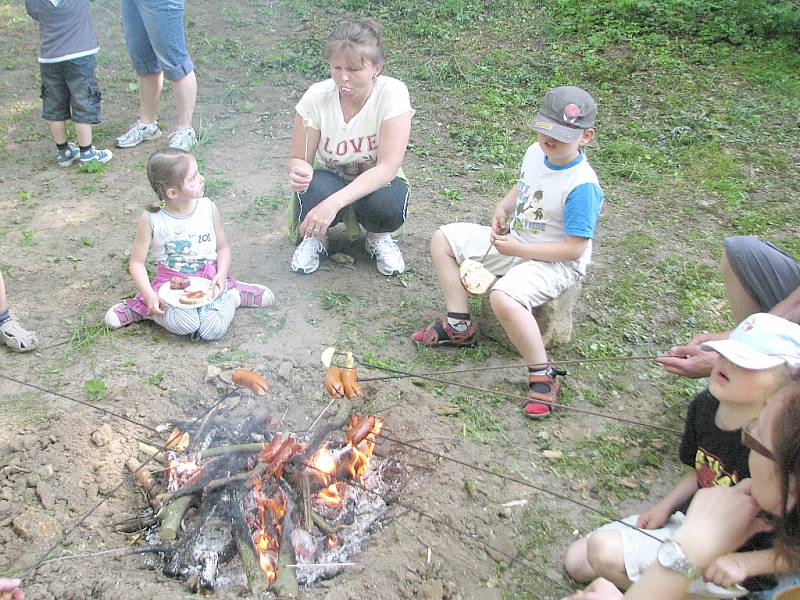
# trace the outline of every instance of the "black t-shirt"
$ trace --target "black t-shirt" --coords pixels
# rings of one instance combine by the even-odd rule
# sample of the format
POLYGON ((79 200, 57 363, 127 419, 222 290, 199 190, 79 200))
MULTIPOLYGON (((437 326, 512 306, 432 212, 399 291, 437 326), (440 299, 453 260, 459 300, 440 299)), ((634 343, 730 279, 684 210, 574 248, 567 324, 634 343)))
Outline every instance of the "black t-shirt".
MULTIPOLYGON (((750 476, 748 462, 749 451, 741 442, 741 429, 730 431, 719 429, 715 423, 715 415, 720 402, 706 389, 698 394, 689 405, 679 455, 680 461, 696 470, 698 486, 702 488, 716 486, 731 487, 750 476)), ((677 510, 685 511, 689 503, 687 502, 677 510)))
MULTIPOLYGON (((680 461, 696 470, 698 486, 702 488, 716 486, 731 487, 750 476, 748 460, 749 450, 741 442, 741 429, 730 431, 719 429, 715 422, 715 416, 720 402, 706 389, 698 394, 689 405, 679 455, 680 461)), ((743 552, 771 548, 772 544, 771 533, 754 535, 739 551, 743 552)), ((775 585, 774 580, 769 575, 745 579, 744 586, 751 591, 769 589, 775 585)), ((692 498, 675 510, 686 513, 692 498)))

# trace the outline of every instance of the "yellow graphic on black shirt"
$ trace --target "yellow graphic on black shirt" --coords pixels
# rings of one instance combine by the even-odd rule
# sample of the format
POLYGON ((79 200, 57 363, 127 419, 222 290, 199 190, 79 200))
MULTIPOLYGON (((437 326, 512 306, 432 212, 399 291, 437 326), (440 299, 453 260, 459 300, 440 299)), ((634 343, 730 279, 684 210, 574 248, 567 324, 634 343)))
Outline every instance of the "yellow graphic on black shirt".
POLYGON ((740 478, 736 472, 730 473, 725 470, 719 458, 705 451, 701 448, 698 448, 695 457, 695 468, 697 472, 697 480, 700 487, 704 488, 716 486, 727 487, 731 487, 735 485, 739 482, 740 478))

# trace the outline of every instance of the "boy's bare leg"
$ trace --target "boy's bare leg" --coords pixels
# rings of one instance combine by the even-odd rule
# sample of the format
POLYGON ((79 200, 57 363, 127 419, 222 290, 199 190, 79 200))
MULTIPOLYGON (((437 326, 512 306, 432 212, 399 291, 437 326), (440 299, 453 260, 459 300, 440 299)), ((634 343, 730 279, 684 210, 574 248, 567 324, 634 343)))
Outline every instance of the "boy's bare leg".
POLYGON ((628 589, 632 583, 627 576, 624 560, 624 553, 621 534, 617 531, 602 531, 592 534, 587 540, 587 559, 592 568, 598 576, 606 578, 622 590, 628 589))
POLYGON ((564 567, 567 572, 572 578, 581 583, 587 583, 593 580, 598 576, 595 572, 588 560, 587 553, 588 537, 583 537, 570 544, 565 555, 564 567))
POLYGON ((75 127, 78 139, 79 145, 82 147, 84 147, 92 145, 92 128, 91 124, 81 123, 75 123, 75 127))
POLYGON ((62 144, 67 143, 67 129, 65 121, 49 121, 50 130, 54 140, 55 144, 62 144))
POLYGON ((490 293, 490 300, 493 311, 506 332, 510 340, 520 353, 526 364, 531 365, 540 365, 547 361, 547 354, 536 319, 528 309, 502 291, 496 290, 490 293))
POLYGON ((154 123, 156 119, 158 104, 163 85, 163 72, 158 72, 139 76, 140 119, 141 123, 154 123))
POLYGON ((736 275, 729 262, 726 252, 723 252, 720 268, 725 284, 729 304, 735 320, 737 323, 743 321, 747 316, 762 311, 759 305, 744 288, 736 275))
POLYGON ((441 231, 437 230, 432 236, 430 246, 431 256, 435 266, 445 301, 447 312, 464 313, 469 313, 468 296, 461 283, 459 273, 459 268, 449 243, 441 231))
POLYGON ((197 85, 194 69, 192 72, 180 79, 172 82, 173 90, 176 98, 177 124, 178 128, 191 128, 194 109, 196 101, 197 85))

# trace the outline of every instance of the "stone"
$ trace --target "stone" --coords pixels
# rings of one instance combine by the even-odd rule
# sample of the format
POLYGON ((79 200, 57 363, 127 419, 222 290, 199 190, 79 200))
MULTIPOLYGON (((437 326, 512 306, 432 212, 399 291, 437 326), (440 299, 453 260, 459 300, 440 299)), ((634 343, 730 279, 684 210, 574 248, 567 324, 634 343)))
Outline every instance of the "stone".
MULTIPOLYGON (((579 281, 562 293, 559 297, 549 301, 533 310, 533 314, 536 319, 546 348, 567 344, 571 339, 573 323, 573 311, 579 297, 582 286, 579 281)), ((481 297, 481 306, 478 321, 478 329, 481 334, 493 340, 506 349, 517 354, 516 349, 509 339, 505 331, 492 310, 488 294, 481 297)))
POLYGON ((91 434, 91 439, 96 446, 101 447, 108 445, 115 437, 114 431, 108 423, 105 423, 97 430, 91 434))
POLYGON ((56 499, 51 487, 47 484, 43 482, 39 482, 36 487, 36 493, 39 498, 42 505, 46 510, 52 509, 55 505, 56 499))
POLYGON ((40 480, 48 480, 53 476, 54 472, 54 468, 52 464, 46 464, 39 467, 36 472, 40 480))
POLYGON ((291 376, 293 368, 293 365, 291 361, 285 361, 281 363, 281 364, 278 370, 278 375, 284 380, 289 380, 291 376))
POLYGON ((444 596, 444 586, 442 582, 438 580, 434 581, 429 581, 422 584, 419 589, 419 597, 425 600, 441 600, 444 596))
POLYGON ((12 522, 12 528, 19 536, 29 540, 36 541, 40 540, 51 541, 60 538, 62 531, 58 522, 52 517, 42 511, 35 508, 30 508, 16 517, 12 522))

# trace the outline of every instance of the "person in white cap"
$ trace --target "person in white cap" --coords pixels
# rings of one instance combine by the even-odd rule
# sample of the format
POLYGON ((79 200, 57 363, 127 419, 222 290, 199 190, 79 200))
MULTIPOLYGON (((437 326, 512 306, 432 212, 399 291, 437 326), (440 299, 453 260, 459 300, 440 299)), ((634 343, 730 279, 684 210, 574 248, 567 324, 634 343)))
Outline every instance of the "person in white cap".
MULTIPOLYGON (((747 448, 742 442, 742 427, 758 417, 767 401, 776 396, 800 375, 800 325, 770 314, 758 313, 747 318, 732 331, 728 339, 712 341, 703 345, 703 349, 717 353, 707 389, 697 395, 689 405, 679 456, 690 469, 666 496, 650 508, 625 520, 632 528, 616 522, 604 526, 570 545, 566 553, 565 568, 577 581, 588 582, 597 577, 604 577, 622 589, 627 589, 656 558, 662 540, 670 539, 683 522, 690 501, 699 489, 718 486, 731 487, 750 477, 747 448), (656 538, 641 533, 636 528, 645 529, 656 538)), ((735 585, 742 583, 750 592, 767 589, 775 584, 758 577, 776 572, 776 563, 769 535, 751 541, 737 552, 719 557, 695 576, 689 587, 689 593, 707 597, 730 597, 735 585)))

